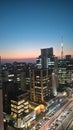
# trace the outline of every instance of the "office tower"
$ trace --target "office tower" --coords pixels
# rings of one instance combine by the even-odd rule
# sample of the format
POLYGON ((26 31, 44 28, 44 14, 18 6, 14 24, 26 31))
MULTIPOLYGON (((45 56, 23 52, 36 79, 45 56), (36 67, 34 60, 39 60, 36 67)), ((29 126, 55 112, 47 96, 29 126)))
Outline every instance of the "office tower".
POLYGON ((20 74, 20 85, 22 90, 26 90, 26 79, 25 81, 26 77, 26 74, 23 70, 20 74))
MULTIPOLYGON (((52 92, 54 96, 54 91, 53 93, 54 88, 58 87, 58 77, 57 80, 57 84, 55 81, 56 78, 55 77, 57 77, 58 71, 57 59, 53 54, 53 48, 52 47, 50 48, 41 49, 41 54, 36 60, 36 68, 41 69, 39 70, 43 69, 41 70, 47 69, 48 70, 48 74, 50 74, 51 79, 50 77, 50 82, 51 90, 49 86, 48 90, 49 89, 48 93, 50 96, 51 91, 52 92), (53 78, 52 74, 53 70, 55 73, 55 75, 53 78), (54 80, 52 79, 55 78, 54 80), (54 85, 55 82, 55 87, 54 85), (54 82, 54 83, 53 84, 53 82, 54 82), (56 87, 56 85, 57 85, 57 86, 56 87)), ((48 81, 47 80, 47 82, 48 82, 48 81)), ((56 92, 55 91, 55 93, 56 93, 56 92)))
POLYGON ((3 98, 2 93, 2 86, 1 73, 1 56, 0 59, 0 130, 4 130, 3 117, 3 99, 2 96, 3 98))
POLYGON ((40 55, 37 59, 36 57, 36 68, 41 69, 42 67, 42 59, 40 55))
POLYGON ((51 56, 53 56, 53 48, 52 47, 50 48, 41 49, 41 55, 46 57, 51 56))
POLYGON ((42 64, 42 68, 48 68, 48 58, 51 58, 53 55, 53 48, 47 48, 45 49, 41 49, 41 54, 42 64))
POLYGON ((10 114, 11 113, 11 109, 10 104, 11 106, 11 99, 15 96, 13 95, 17 95, 16 94, 19 90, 18 89, 20 85, 21 84, 10 82, 6 82, 4 83, 3 84, 3 108, 4 112, 7 112, 5 113, 10 114))
POLYGON ((66 55, 66 60, 71 60, 71 55, 66 55))
POLYGON ((3 104, 2 93, 2 89, 0 87, 0 130, 4 130, 3 117, 3 104))
POLYGON ((72 59, 70 55, 67 55, 66 58, 63 59, 59 59, 58 62, 58 78, 59 84, 64 85, 65 85, 67 86, 65 87, 70 86, 73 84, 72 74, 73 76, 73 57, 72 59))
POLYGON ((23 117, 27 114, 29 113, 29 106, 28 97, 28 93, 26 92, 19 92, 19 93, 15 95, 13 99, 11 101, 11 113, 12 119, 13 117, 16 121, 15 125, 13 125, 17 128, 18 128, 22 127, 23 123, 23 117))
POLYGON ((53 54, 53 48, 52 47, 50 48, 41 49, 41 54, 36 60, 36 67, 39 69, 43 68, 41 69, 47 69, 45 68, 50 69, 52 69, 53 71, 55 63, 55 58, 53 54))
POLYGON ((38 102, 38 103, 45 102, 46 101, 49 96, 50 98, 51 92, 51 88, 50 79, 50 75, 48 73, 48 69, 34 69, 36 70, 31 70, 30 75, 31 82, 30 89, 30 97, 31 101, 38 102))

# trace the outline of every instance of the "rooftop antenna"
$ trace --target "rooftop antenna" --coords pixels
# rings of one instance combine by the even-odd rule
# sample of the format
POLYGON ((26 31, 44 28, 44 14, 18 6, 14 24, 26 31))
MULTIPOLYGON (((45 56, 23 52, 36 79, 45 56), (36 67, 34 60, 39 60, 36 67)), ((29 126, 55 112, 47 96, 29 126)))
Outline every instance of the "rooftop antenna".
POLYGON ((63 37, 62 35, 61 40, 62 40, 61 45, 61 59, 63 59, 63 37))

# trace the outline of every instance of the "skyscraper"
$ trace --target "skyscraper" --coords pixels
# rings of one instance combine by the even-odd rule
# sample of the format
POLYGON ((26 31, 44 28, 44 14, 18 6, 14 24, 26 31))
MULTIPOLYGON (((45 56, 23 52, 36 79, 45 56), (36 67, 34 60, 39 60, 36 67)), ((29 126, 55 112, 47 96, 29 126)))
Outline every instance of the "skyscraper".
POLYGON ((44 56, 48 56, 46 57, 51 56, 53 56, 53 48, 52 47, 50 48, 41 49, 41 55, 44 56))
MULTIPOLYGON (((53 48, 52 47, 50 48, 41 49, 41 55, 37 58, 36 63, 37 68, 41 70, 42 68, 42 70, 47 69, 48 71, 48 73, 51 78, 50 79, 51 85, 51 89, 50 89, 50 85, 48 89, 48 90, 53 90, 52 91, 53 96, 56 96, 57 95, 57 91, 56 88, 58 87, 58 83, 57 79, 58 81, 57 72, 58 68, 57 61, 57 57, 54 56, 53 52, 53 48)), ((48 91, 49 92, 51 93, 51 91, 48 91)))
POLYGON ((41 49, 41 53, 42 63, 42 68, 48 68, 48 58, 51 58, 53 55, 53 48, 44 48, 46 49, 41 49))
POLYGON ((2 86, 1 73, 1 56, 0 59, 0 130, 4 130, 3 117, 3 105, 2 92, 2 86))
POLYGON ((41 49, 41 54, 36 60, 36 65, 38 69, 42 69, 40 68, 45 69, 54 69, 55 62, 55 58, 53 54, 53 48, 52 47, 50 48, 41 49))
POLYGON ((49 94, 50 86, 51 88, 50 81, 50 76, 48 74, 48 69, 34 69, 36 70, 32 70, 30 73, 31 84, 30 89, 30 97, 31 101, 38 102, 38 103, 43 102, 45 102, 46 101, 49 96, 50 98, 51 92, 49 94))

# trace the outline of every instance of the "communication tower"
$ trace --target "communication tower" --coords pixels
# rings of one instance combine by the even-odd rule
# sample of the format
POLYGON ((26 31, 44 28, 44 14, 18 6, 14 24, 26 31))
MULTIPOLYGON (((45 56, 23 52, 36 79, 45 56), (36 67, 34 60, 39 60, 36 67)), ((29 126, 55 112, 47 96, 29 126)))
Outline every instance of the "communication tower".
POLYGON ((63 36, 62 38, 61 49, 61 58, 62 60, 64 56, 63 51, 63 36))

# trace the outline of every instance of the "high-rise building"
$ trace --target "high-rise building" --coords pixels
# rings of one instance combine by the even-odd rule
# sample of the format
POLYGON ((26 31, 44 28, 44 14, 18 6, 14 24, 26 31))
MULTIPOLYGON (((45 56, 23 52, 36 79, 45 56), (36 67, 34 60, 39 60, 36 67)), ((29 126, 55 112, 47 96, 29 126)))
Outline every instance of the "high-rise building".
POLYGON ((40 69, 42 68, 42 59, 40 55, 36 60, 36 66, 39 70, 40 69))
POLYGON ((38 103, 43 102, 45 102, 46 101, 48 97, 51 97, 49 96, 53 94, 52 93, 51 89, 52 91, 51 85, 50 74, 48 73, 48 69, 34 69, 36 70, 31 70, 30 75, 31 82, 30 89, 30 97, 31 101, 38 102, 38 103))
POLYGON ((54 69, 55 62, 55 58, 53 54, 53 48, 52 47, 50 48, 41 49, 41 54, 36 60, 36 65, 38 69, 42 69, 40 68, 47 69, 45 68, 50 69, 54 69))
POLYGON ((66 55, 66 60, 71 60, 71 55, 66 55))
POLYGON ((1 73, 1 56, 0 59, 0 130, 4 130, 3 115, 3 99, 2 96, 3 98, 2 93, 2 86, 1 73))
POLYGON ((41 53, 42 63, 42 68, 48 68, 48 58, 51 58, 53 55, 53 48, 48 48, 44 49, 41 49, 41 53))
POLYGON ((15 126, 16 128, 20 128, 22 126, 23 122, 23 117, 27 114, 29 113, 29 106, 28 97, 28 93, 26 92, 22 92, 20 93, 19 93, 16 95, 15 96, 11 101, 11 113, 12 119, 13 117, 16 121, 15 126))
POLYGON ((73 75, 73 60, 70 55, 67 55, 66 58, 58 60, 58 78, 59 84, 61 84, 65 85, 66 83, 66 87, 68 84, 69 86, 73 84, 73 77, 72 79, 73 75))
POLYGON ((41 49, 41 55, 46 57, 53 56, 53 48, 52 47, 50 48, 41 49))
POLYGON ((11 115, 14 117, 19 118, 17 117, 22 117, 23 115, 24 114, 29 112, 28 103, 28 93, 26 92, 20 92, 22 93, 18 92, 19 93, 15 95, 15 96, 11 101, 11 115))
MULTIPOLYGON (((48 70, 48 74, 50 74, 50 76, 51 78, 50 77, 51 87, 53 95, 57 95, 58 80, 58 76, 57 78, 58 72, 58 67, 57 63, 58 65, 57 60, 58 62, 57 58, 53 55, 53 48, 52 47, 50 48, 41 49, 41 54, 36 60, 36 68, 40 70, 43 69, 41 70, 47 69, 48 70), (54 71, 54 76, 53 74, 54 71)), ((50 87, 48 88, 49 92, 48 90, 49 96, 51 92, 50 90, 50 87)))
POLYGON ((3 117, 3 104, 2 93, 2 89, 0 87, 0 129, 3 130, 4 130, 3 117))

